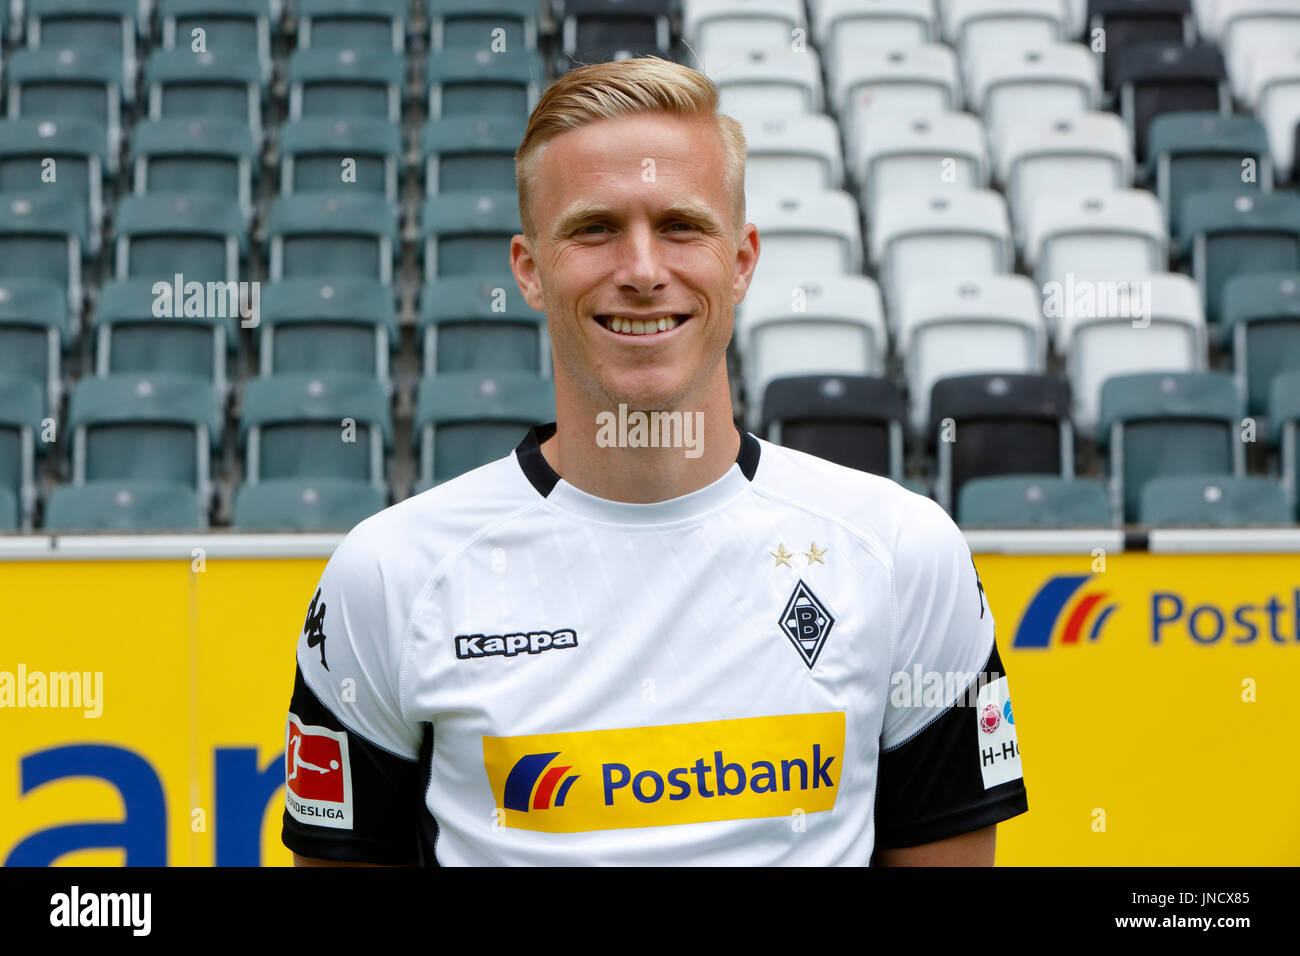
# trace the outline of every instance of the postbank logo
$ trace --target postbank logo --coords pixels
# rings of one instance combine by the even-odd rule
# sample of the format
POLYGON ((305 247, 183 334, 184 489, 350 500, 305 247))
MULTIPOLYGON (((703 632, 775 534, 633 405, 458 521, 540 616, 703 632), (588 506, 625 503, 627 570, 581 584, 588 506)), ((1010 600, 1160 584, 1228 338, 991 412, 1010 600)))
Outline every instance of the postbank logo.
POLYGON ((1096 591, 1084 587, 1094 575, 1061 575, 1053 577, 1038 591, 1025 611, 1013 640, 1013 648, 1047 648, 1053 644, 1053 636, 1057 629, 1058 620, 1064 616, 1065 622, 1055 643, 1063 645, 1078 645, 1082 634, 1086 633, 1088 642, 1096 641, 1100 636, 1104 625, 1118 605, 1113 603, 1097 608, 1109 596, 1107 591, 1096 591), (1071 609, 1065 614, 1068 605, 1071 609))
POLYGON ((694 723, 483 739, 484 762, 496 807, 504 814, 503 826, 543 832, 576 832, 784 816, 798 810, 808 813, 833 810, 843 769, 845 714, 835 712, 748 718, 694 723))

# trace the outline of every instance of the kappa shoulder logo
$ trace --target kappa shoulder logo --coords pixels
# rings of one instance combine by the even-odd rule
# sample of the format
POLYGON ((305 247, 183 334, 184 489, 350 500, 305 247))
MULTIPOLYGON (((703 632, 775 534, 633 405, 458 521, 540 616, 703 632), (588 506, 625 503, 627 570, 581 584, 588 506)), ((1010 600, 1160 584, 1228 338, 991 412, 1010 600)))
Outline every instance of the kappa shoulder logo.
POLYGON ((327 637, 324 631, 324 622, 326 611, 326 602, 320 601, 322 590, 319 586, 309 608, 302 632, 307 640, 307 648, 313 648, 319 646, 322 666, 329 671, 325 655, 325 644, 327 637))
POLYGON ((813 668, 823 648, 835 621, 830 612, 803 581, 799 580, 778 622, 779 626, 791 641, 810 670, 813 668))
POLYGON ((555 631, 540 631, 499 635, 459 635, 454 638, 457 658, 464 660, 495 656, 512 657, 522 653, 536 655, 548 650, 578 647, 576 632, 572 629, 560 629, 555 631))

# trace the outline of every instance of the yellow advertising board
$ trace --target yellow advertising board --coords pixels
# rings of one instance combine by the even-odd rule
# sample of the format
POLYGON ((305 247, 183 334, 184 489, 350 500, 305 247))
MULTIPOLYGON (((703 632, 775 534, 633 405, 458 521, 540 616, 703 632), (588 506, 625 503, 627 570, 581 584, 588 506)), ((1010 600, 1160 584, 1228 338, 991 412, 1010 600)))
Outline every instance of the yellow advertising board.
MULTIPOLYGON (((1134 555, 977 555, 1009 680, 1031 811, 999 826, 998 864, 1167 865, 1300 864, 1300 819, 1288 811, 1300 789, 1300 563, 1294 555, 1134 555)), ((188 560, 12 561, 0 562, 0 588, 7 614, 0 659, 0 859, 11 865, 285 865, 291 857, 279 840, 283 795, 284 722, 293 681, 293 651, 324 559, 209 559, 201 563, 188 560)))

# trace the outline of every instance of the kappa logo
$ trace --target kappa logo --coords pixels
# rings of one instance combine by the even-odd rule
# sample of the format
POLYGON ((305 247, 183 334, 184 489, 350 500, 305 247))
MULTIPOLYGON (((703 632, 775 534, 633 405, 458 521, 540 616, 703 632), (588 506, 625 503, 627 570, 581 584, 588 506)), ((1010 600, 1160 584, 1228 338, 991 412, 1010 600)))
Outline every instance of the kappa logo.
POLYGON ((791 641, 810 670, 813 668, 829 635, 835 620, 829 611, 801 579, 786 605, 778 624, 791 641))
POLYGON ((571 629, 560 629, 553 632, 541 631, 500 635, 460 635, 455 637, 456 656, 462 660, 496 656, 512 657, 524 652, 533 656, 552 649, 574 648, 578 646, 576 632, 571 629))

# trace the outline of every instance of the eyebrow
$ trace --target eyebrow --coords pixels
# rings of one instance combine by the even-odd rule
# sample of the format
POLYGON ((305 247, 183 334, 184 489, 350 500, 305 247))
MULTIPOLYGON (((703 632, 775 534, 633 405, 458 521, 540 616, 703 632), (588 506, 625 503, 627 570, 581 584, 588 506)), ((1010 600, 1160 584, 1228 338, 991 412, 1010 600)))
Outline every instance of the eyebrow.
MULTIPOLYGON (((610 207, 604 204, 589 202, 579 202, 567 209, 557 220, 552 232, 554 237, 559 238, 566 236, 581 225, 593 220, 612 217, 614 213, 610 207)), ((690 220, 704 227, 706 231, 721 232, 723 227, 711 208, 702 203, 691 200, 679 200, 672 203, 663 210, 663 216, 667 218, 678 218, 690 220)))

